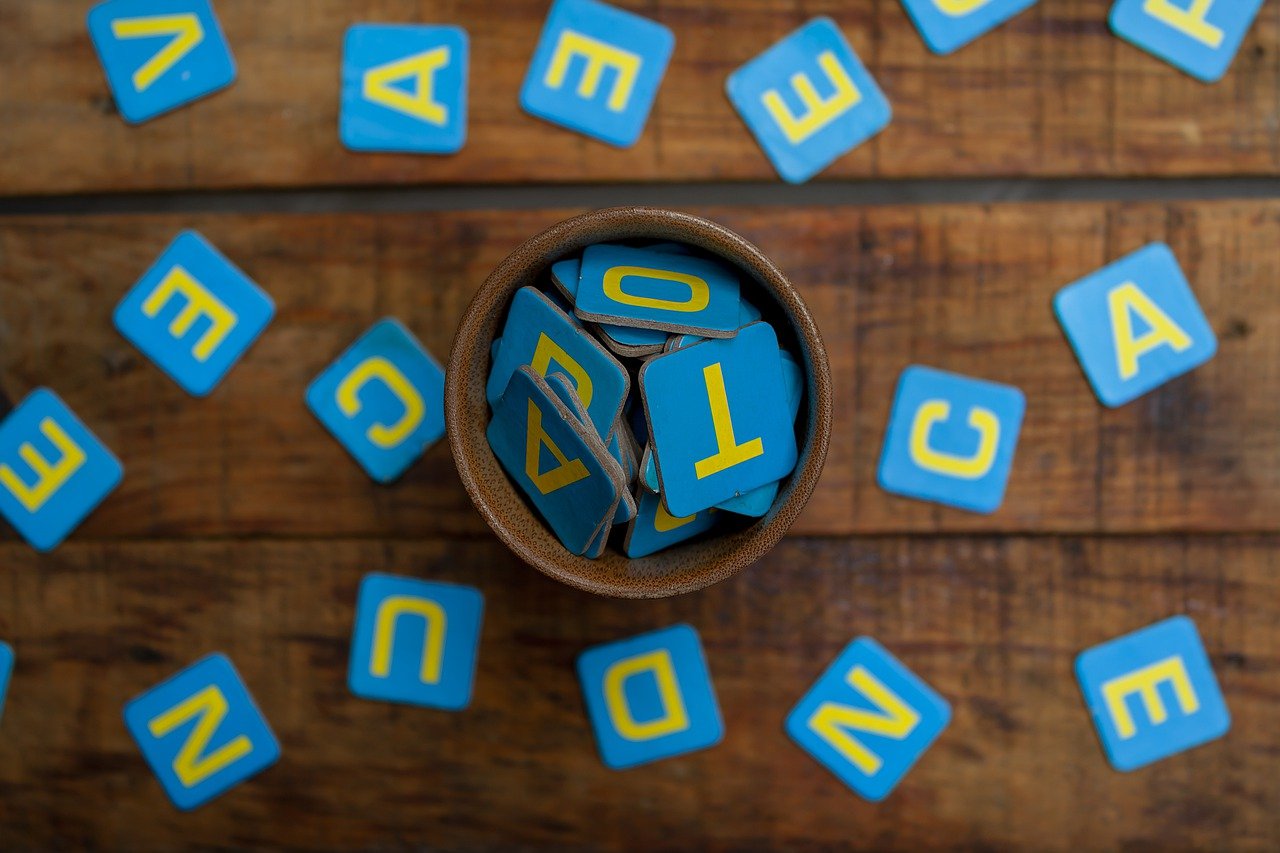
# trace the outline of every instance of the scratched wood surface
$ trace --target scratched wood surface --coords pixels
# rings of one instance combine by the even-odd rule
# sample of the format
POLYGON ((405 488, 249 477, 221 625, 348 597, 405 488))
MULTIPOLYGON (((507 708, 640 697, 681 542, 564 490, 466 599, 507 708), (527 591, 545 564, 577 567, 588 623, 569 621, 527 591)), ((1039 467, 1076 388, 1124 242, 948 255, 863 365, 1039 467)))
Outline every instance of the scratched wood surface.
POLYGON ((678 36, 674 58, 643 138, 633 150, 620 151, 533 119, 518 109, 518 93, 547 8, 548 0, 307 0, 218 0, 218 11, 240 68, 232 89, 140 127, 130 128, 116 114, 84 25, 92 0, 0 0, 0 195, 167 189, 440 183, 641 181, 775 179, 775 174, 723 95, 727 74, 814 15, 834 17, 893 103, 895 119, 885 134, 840 160, 824 178, 959 176, 1275 175, 1280 161, 1280 5, 1266 3, 1227 79, 1207 87, 1111 35, 1105 21, 1112 0, 1047 0, 949 58, 930 55, 898 2, 887 0, 758 0, 711 3, 700 0, 617 0, 618 4, 667 24, 678 36), (470 134, 465 151, 452 158, 350 154, 341 147, 337 133, 341 44, 346 27, 360 21, 450 23, 466 26, 472 41, 470 134))

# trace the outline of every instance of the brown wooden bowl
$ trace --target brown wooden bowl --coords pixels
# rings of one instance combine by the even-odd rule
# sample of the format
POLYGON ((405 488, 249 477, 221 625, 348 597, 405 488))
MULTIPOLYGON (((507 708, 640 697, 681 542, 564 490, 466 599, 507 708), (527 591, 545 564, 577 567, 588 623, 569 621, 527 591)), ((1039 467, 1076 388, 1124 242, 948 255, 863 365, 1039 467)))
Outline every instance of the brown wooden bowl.
POLYGON ((807 503, 821 474, 831 433, 833 402, 828 359, 821 337, 801 297, 778 269, 754 245, 720 225, 689 214, 645 207, 621 207, 590 212, 558 223, 523 243, 488 276, 461 319, 448 364, 445 392, 446 420, 453 457, 462 481, 476 507, 499 538, 521 558, 548 575, 580 589, 604 595, 633 598, 656 598, 694 591, 737 574, 769 551, 782 537, 807 503), (807 377, 798 435, 800 451, 797 467, 783 485, 771 511, 759 520, 744 519, 741 529, 709 535, 643 558, 631 559, 611 549, 595 561, 569 553, 545 525, 504 472, 485 439, 491 412, 484 393, 491 364, 490 347, 504 320, 509 303, 519 287, 537 283, 552 263, 596 243, 640 239, 680 241, 703 249, 731 263, 744 273, 743 289, 777 329, 781 341, 800 356, 807 377))

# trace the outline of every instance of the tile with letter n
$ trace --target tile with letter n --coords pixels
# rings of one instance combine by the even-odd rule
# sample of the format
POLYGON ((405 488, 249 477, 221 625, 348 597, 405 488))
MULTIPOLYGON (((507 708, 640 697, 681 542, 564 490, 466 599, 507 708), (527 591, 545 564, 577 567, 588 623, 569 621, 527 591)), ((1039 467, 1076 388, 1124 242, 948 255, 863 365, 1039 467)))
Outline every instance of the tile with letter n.
POLYGON ((892 407, 878 471, 880 487, 891 493, 952 506, 974 512, 991 514, 1002 504, 1025 411, 1025 397, 1019 388, 920 366, 910 366, 901 375, 892 407))
POLYGON ((173 804, 184 811, 196 808, 276 763, 281 753, 279 744, 231 661, 223 654, 212 654, 130 701, 124 708, 124 723, 173 804))
POLYGON ((950 54, 1032 6, 1038 0, 902 0, 905 9, 931 51, 940 55, 950 54))
POLYGON ((119 484, 124 474, 120 462, 51 390, 41 388, 33 392, 0 422, 0 516, 4 517, 31 546, 40 551, 49 551, 61 543, 119 484))
POLYGON ((443 389, 445 371, 400 322, 387 317, 374 325, 312 382, 306 393, 306 403, 313 413, 376 482, 385 483, 396 479, 445 433, 443 389))
POLYGON ((348 681, 351 692, 359 697, 457 711, 468 707, 472 694, 483 614, 483 594, 477 588, 379 573, 366 574, 360 586, 350 655, 348 681))
POLYGON ((210 0, 108 0, 94 7, 87 16, 88 30, 121 116, 131 124, 141 123, 231 85, 236 76, 236 65, 210 0))
POLYGON ((704 341, 651 359, 641 369, 639 383, 652 432, 652 443, 661 493, 669 513, 677 518, 689 516, 790 474, 797 461, 797 442, 788 410, 777 337, 768 323, 759 322, 746 326, 733 338, 704 341))
POLYGON ((715 692, 697 631, 689 625, 682 624, 588 649, 578 657, 577 669, 588 713, 603 763, 613 769, 624 769, 714 746, 723 738, 723 725, 715 692))
POLYGON ((357 151, 445 154, 458 152, 465 143, 467 128, 468 40, 466 30, 455 26, 354 24, 346 33, 342 69, 342 94, 339 131, 344 146, 357 151))
POLYGON ((735 71, 727 80, 727 95, 782 178, 790 183, 803 183, 849 151, 883 130, 891 120, 891 106, 832 19, 816 17, 735 71))
POLYGON ((876 803, 888 796, 949 724, 951 711, 948 702, 870 637, 859 637, 849 644, 789 714, 785 726, 789 737, 861 797, 876 803))
POLYGON ((659 89, 676 40, 670 29, 654 21, 595 0, 554 0, 525 78, 519 101, 529 114, 618 147, 629 147, 639 139, 659 89))
POLYGON ((116 307, 113 320, 119 332, 192 396, 204 396, 210 393, 268 325, 274 314, 274 304, 267 294, 195 231, 182 232, 116 307))
POLYGON ((1262 5, 1262 0, 1117 0, 1110 13, 1110 27, 1120 37, 1205 83, 1217 82, 1226 74, 1262 5))
POLYGON ((1054 311, 1090 383, 1101 402, 1110 407, 1120 406, 1209 361, 1217 351, 1217 339, 1170 247, 1154 242, 1062 289, 1054 298, 1054 311))
POLYGON ((658 495, 641 487, 636 494, 637 511, 635 517, 628 526, 623 545, 624 551, 629 558, 639 558, 653 554, 690 539, 710 529, 715 523, 714 510, 704 510, 691 516, 673 517, 666 509, 658 495))
POLYGON ((1194 622, 1186 616, 1175 616, 1083 652, 1076 660, 1076 673, 1083 696, 1111 765, 1119 771, 1130 771, 1224 736, 1231 726, 1230 715, 1194 622))
POLYGON ((0 641, 0 719, 2 719, 4 707, 15 659, 12 647, 5 643, 0 641))

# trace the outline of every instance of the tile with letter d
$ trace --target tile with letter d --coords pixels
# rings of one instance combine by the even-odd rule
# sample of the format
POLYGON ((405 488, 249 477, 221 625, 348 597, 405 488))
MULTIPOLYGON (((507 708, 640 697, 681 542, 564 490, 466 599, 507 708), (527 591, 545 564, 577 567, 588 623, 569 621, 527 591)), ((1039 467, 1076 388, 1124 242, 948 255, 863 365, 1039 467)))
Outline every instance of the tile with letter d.
POLYGON ((351 692, 363 698, 452 710, 463 710, 471 701, 483 613, 483 594, 472 587, 371 572, 361 581, 351 648, 348 679, 351 692))
POLYGON ((904 7, 930 50, 939 55, 949 54, 969 43, 1035 4, 1038 0, 902 0, 904 7))
POLYGON ((1076 659, 1076 675, 1099 736, 1111 764, 1119 771, 1130 771, 1226 735, 1232 721, 1194 622, 1186 616, 1175 616, 1087 650, 1076 659))
POLYGON ((554 0, 525 79, 520 98, 523 109, 535 116, 618 147, 629 147, 639 139, 665 73, 675 42, 672 31, 659 23, 594 0, 554 0))
POLYGON ((1090 383, 1101 402, 1110 407, 1122 405, 1207 362, 1217 352, 1217 339, 1171 249, 1163 243, 1153 243, 1060 290, 1054 298, 1054 311, 1090 383))
POLYGON ((0 718, 2 718, 4 707, 15 659, 12 648, 6 643, 0 641, 0 718))
POLYGON ((231 661, 223 654, 212 654, 130 701, 124 708, 125 724, 171 801, 182 810, 194 809, 276 763, 281 753, 279 744, 231 661))
POLYGON ((950 723, 950 704, 873 639, 861 636, 848 645, 789 714, 785 726, 789 737, 860 796, 875 803, 886 798, 950 723))
POLYGON ((409 331, 395 318, 385 318, 374 325, 316 378, 306 391, 307 406, 375 481, 385 483, 397 478, 446 432, 443 410, 444 370, 409 331))
POLYGON ((120 462, 49 388, 33 391, 0 424, 0 513, 33 548, 48 552, 62 542, 119 484, 124 474, 120 462))
POLYGON ((828 18, 815 18, 735 71, 727 80, 727 95, 782 178, 791 183, 804 183, 851 149, 883 130, 891 120, 891 106, 834 22, 828 18))
POLYGON ((192 396, 205 396, 211 392, 267 326, 274 314, 274 304, 270 297, 198 233, 188 230, 180 234, 116 307, 114 319, 117 330, 192 396))
POLYGON ((120 114, 128 123, 141 123, 231 85, 237 74, 230 48, 209 0, 108 0, 94 7, 88 14, 89 32, 120 114))
POLYGON ((578 657, 577 668, 588 713, 603 763, 613 769, 624 769, 714 746, 723 738, 723 725, 716 696, 697 631, 689 625, 681 624, 589 649, 578 657))
POLYGON ((465 143, 467 128, 468 40, 466 30, 455 26, 354 24, 347 32, 343 53, 341 110, 339 125, 340 137, 347 148, 360 151, 444 154, 459 151, 465 143))
POLYGON ((1110 27, 1120 37, 1206 83, 1216 82, 1226 74, 1262 4, 1262 0, 1117 0, 1110 13, 1110 27))
POLYGON ((920 366, 911 366, 902 372, 893 403, 878 473, 879 484, 888 492, 981 513, 993 513, 1002 503, 1025 410, 1025 397, 1018 388, 920 366))

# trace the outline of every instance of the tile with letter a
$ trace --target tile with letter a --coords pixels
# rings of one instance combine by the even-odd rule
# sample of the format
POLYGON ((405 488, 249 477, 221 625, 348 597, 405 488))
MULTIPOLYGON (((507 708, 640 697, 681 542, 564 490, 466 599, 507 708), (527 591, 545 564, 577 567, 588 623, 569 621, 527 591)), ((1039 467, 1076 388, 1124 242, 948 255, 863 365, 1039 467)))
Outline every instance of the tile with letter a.
POLYGON ((788 410, 777 337, 768 323, 759 322, 746 326, 734 338, 705 341, 649 360, 641 370, 639 382, 652 431, 652 443, 661 491, 669 513, 677 517, 689 516, 788 475, 797 462, 797 442, 788 410))
POLYGON ((141 123, 231 85, 236 76, 235 63, 210 0, 108 0, 94 7, 88 14, 88 29, 121 117, 131 124, 141 123))
POLYGON ((966 45, 1035 4, 1038 0, 902 0, 904 7, 930 50, 939 55, 947 55, 966 45))
POLYGON ((15 659, 12 647, 5 643, 0 641, 0 719, 2 719, 4 707, 15 659))
POLYGON ((359 151, 447 154, 459 151, 465 143, 467 129, 468 35, 463 28, 448 26, 356 24, 347 31, 343 55, 340 136, 346 148, 359 151))
POLYGON ((40 551, 49 551, 62 542, 119 484, 124 474, 120 462, 51 390, 41 388, 31 393, 0 424, 0 516, 4 517, 31 546, 40 551))
POLYGON ((833 21, 827 18, 815 18, 737 70, 727 79, 727 95, 782 178, 791 183, 804 183, 840 157, 884 129, 891 120, 891 106, 833 21))
POLYGON ((182 232, 116 307, 114 321, 118 331, 192 396, 204 396, 210 393, 268 325, 274 314, 274 304, 267 294, 195 231, 182 232))
POLYGON ((675 43, 673 32, 659 23, 595 0, 554 0, 525 79, 520 98, 522 107, 530 114, 618 147, 629 147, 639 139, 665 73, 675 43))
POLYGON ((231 661, 223 654, 212 654, 130 701, 124 708, 124 723, 173 804, 183 811, 196 808, 276 763, 280 755, 279 744, 231 661))
POLYGON ((848 645, 789 714, 785 726, 789 737, 861 797, 875 803, 887 797, 950 723, 950 706, 944 699, 873 639, 861 636, 848 645))
POLYGON ((1054 300, 1054 311, 1099 401, 1110 407, 1120 406, 1209 361, 1217 351, 1217 339, 1171 249, 1162 243, 1151 244, 1060 290, 1054 300))
POLYGON ((1206 83, 1216 82, 1226 74, 1262 5, 1262 0, 1117 0, 1110 13, 1110 27, 1120 37, 1206 83))
POLYGON ((1080 653, 1076 661, 1076 675, 1099 736, 1111 764, 1119 771, 1130 771, 1224 736, 1231 726, 1229 712, 1194 622, 1186 616, 1175 616, 1080 653))
POLYGON ((376 482, 385 483, 397 478, 446 432, 443 410, 444 370, 399 321, 387 317, 374 325, 315 379, 306 392, 306 403, 313 413, 376 482))
POLYGON ((689 625, 682 624, 592 648, 579 655, 577 669, 588 713, 603 763, 613 769, 624 769, 714 746, 723 738, 723 725, 715 692, 697 631, 689 625))
POLYGON ((484 603, 482 591, 472 587, 377 573, 367 574, 360 585, 350 656, 348 679, 351 692, 359 697, 456 711, 466 708, 471 700, 479 645, 484 603))
POLYGON ((711 528, 715 522, 714 510, 704 510, 692 516, 674 518, 666 509, 658 495, 641 487, 636 494, 637 514, 628 527, 623 545, 624 551, 629 558, 638 558, 650 555, 690 539, 711 528))

